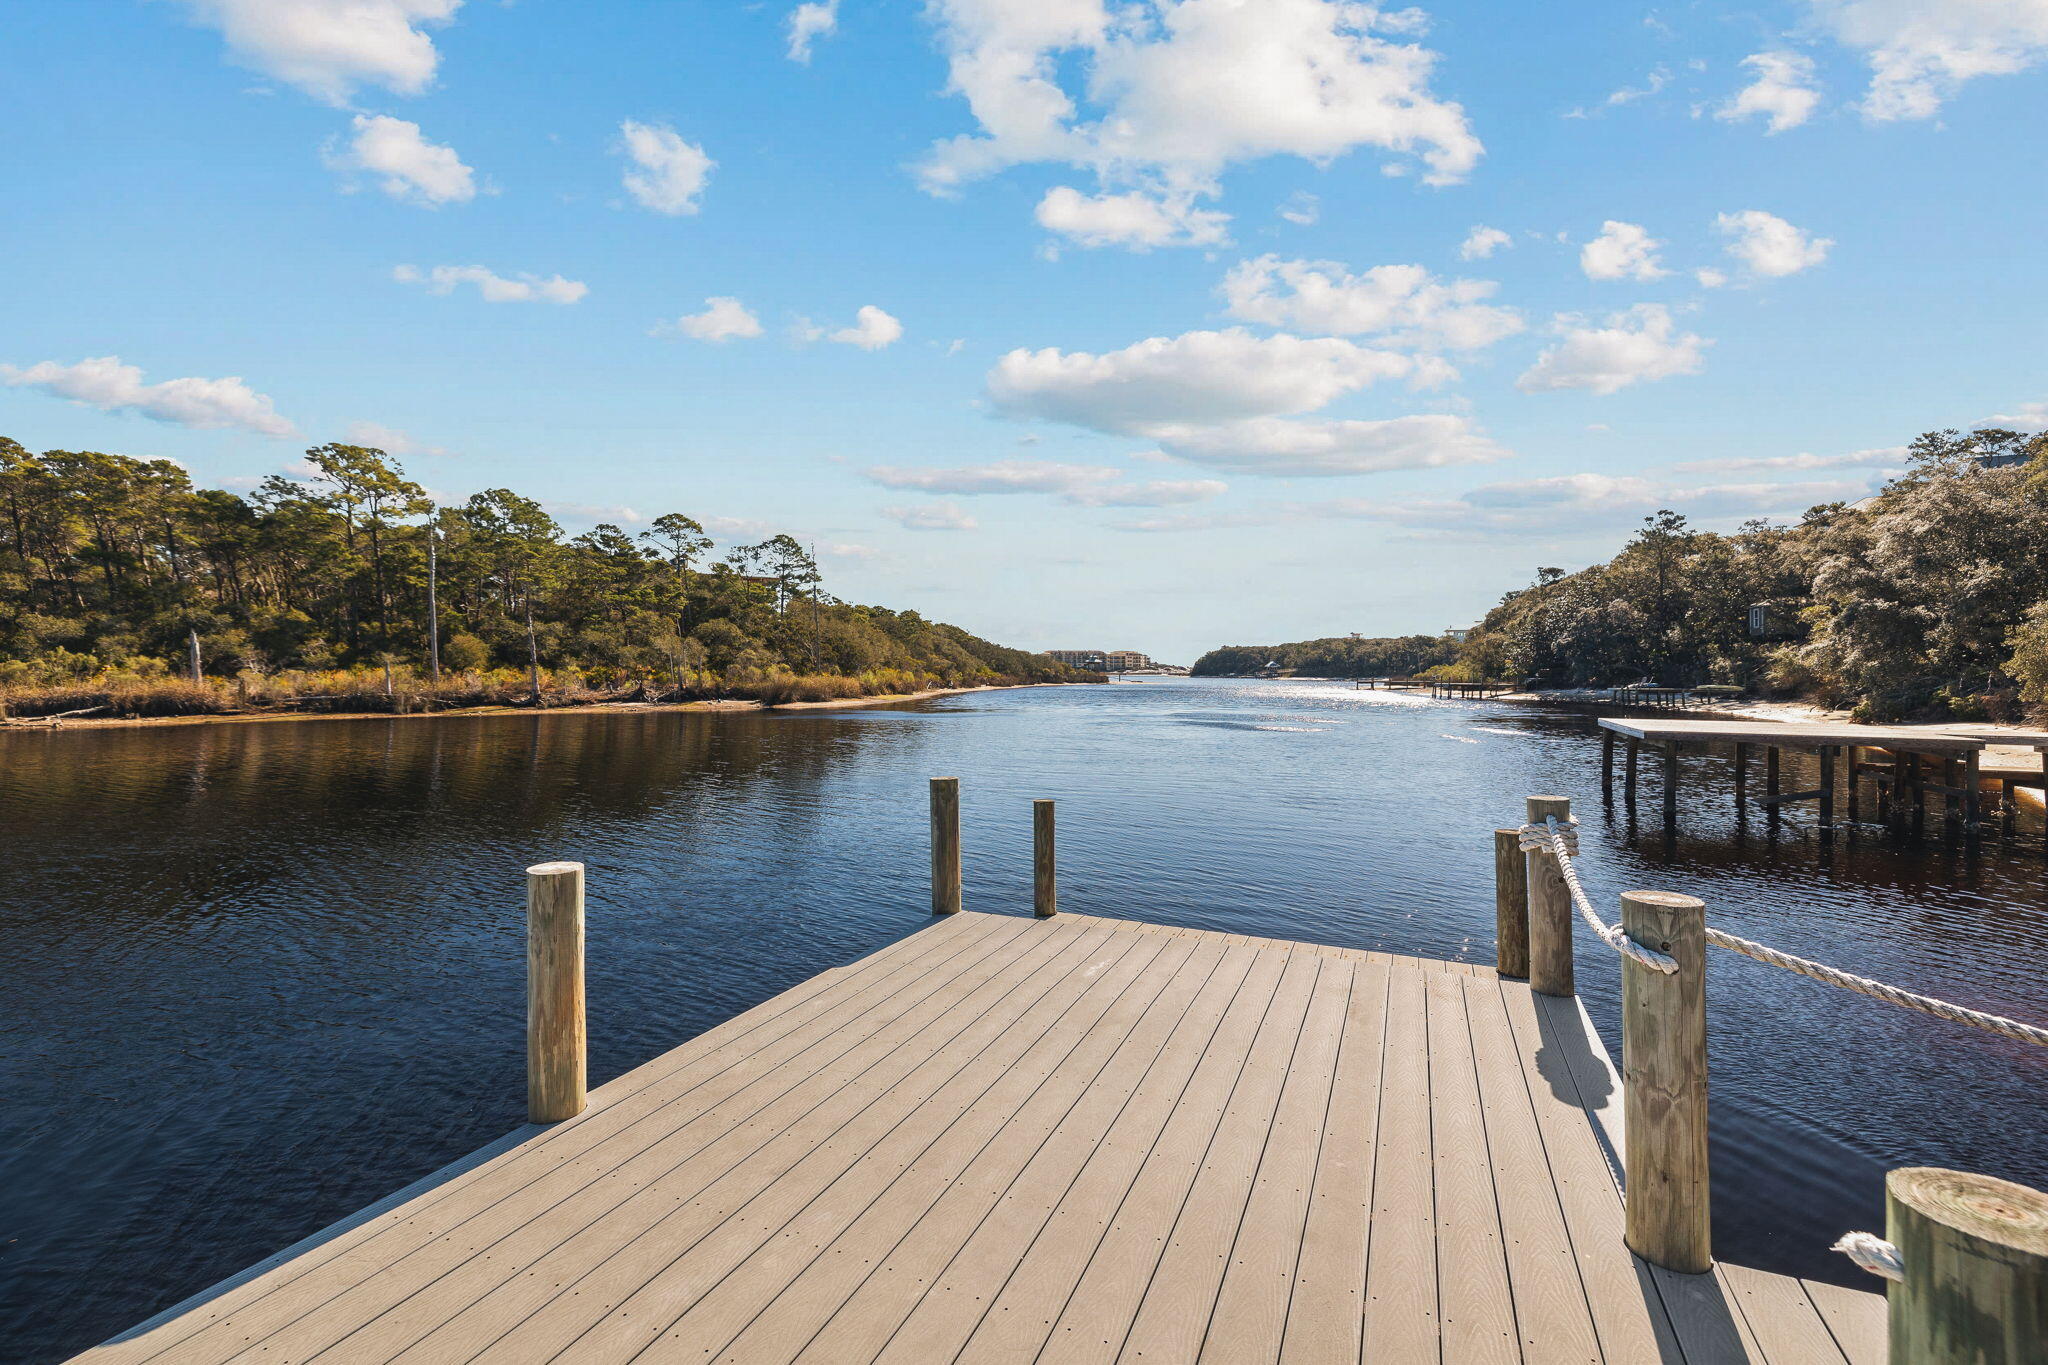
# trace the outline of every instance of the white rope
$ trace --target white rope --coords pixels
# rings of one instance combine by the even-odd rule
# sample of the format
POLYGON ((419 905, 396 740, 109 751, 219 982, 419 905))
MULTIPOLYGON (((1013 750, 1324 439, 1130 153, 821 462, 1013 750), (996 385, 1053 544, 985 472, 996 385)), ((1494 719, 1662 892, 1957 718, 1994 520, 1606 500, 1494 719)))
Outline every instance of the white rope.
POLYGON ((1903 1259, 1895 1246, 1876 1235, 1864 1232, 1849 1232, 1838 1240, 1831 1249, 1846 1255, 1861 1269, 1892 1281, 1904 1281, 1903 1259))
MULTIPOLYGON (((1708 926, 1704 932, 1708 943, 1805 976, 1899 1006, 2036 1045, 2048 1046, 2048 1030, 2001 1016, 1973 1010, 1783 952, 1708 926)), ((1677 971, 1674 958, 1639 944, 1617 926, 1606 924, 1594 909, 1579 880, 1573 861, 1578 852, 1577 819, 1568 816, 1564 822, 1548 816, 1542 825, 1526 824, 1518 831, 1522 850, 1552 852, 1580 914, 1607 945, 1645 966, 1666 974, 1677 971)))
POLYGON ((1728 950, 1896 1005, 1920 1011, 1950 1021, 1994 1032, 2019 1041, 2048 1046, 2048 1030, 2004 1017, 1973 1010, 1808 960, 1708 927, 1704 933, 1708 942, 1728 950))
POLYGON ((1543 825, 1525 824, 1519 832, 1519 843, 1522 850, 1551 852, 1579 913, 1598 936, 1614 950, 1646 967, 1664 974, 1673 974, 1678 970, 1675 958, 1639 944, 1619 926, 1606 924, 1593 907, 1577 875, 1573 860, 1577 853, 1577 820, 1569 816, 1563 825, 1553 816, 1548 816, 1543 825))

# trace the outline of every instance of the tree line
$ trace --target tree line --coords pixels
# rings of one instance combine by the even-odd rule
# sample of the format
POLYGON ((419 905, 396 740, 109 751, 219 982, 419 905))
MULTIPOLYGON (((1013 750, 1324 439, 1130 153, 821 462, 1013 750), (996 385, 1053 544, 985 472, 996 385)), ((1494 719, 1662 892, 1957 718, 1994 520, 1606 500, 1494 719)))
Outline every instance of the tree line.
MULTIPOLYGON (((1868 500, 1817 505, 1791 526, 1752 521, 1728 535, 1696 529, 1677 510, 1658 510, 1611 560, 1576 571, 1541 567, 1531 585, 1508 593, 1463 643, 1435 642, 1448 656, 1435 664, 1442 675, 1563 687, 1604 686, 1639 681, 1685 686, 1724 684, 1853 708, 1859 718, 2016 719, 2028 706, 2048 704, 2048 435, 1986 428, 1923 433, 1907 448, 1905 472, 1868 500)), ((1196 666, 1202 672, 1251 672, 1211 664, 1265 652, 1300 670, 1349 677, 1403 671, 1377 649, 1403 641, 1316 641, 1298 645, 1213 652, 1196 666), (1373 665, 1350 670, 1326 648, 1349 643, 1373 665)))
POLYGON ((178 463, 90 451, 31 451, 0 437, 0 685, 18 688, 76 683, 111 674, 178 677, 196 660, 202 677, 250 680, 299 671, 367 671, 441 684, 448 677, 518 671, 538 697, 545 679, 590 687, 636 686, 651 694, 744 692, 782 676, 837 677, 890 685, 1074 680, 1087 675, 908 612, 842 602, 825 591, 815 557, 789 534, 716 550, 700 522, 679 512, 657 517, 636 535, 609 523, 570 537, 538 502, 502 487, 438 506, 386 451, 341 443, 309 449, 301 476, 270 475, 248 494, 196 487, 178 463))

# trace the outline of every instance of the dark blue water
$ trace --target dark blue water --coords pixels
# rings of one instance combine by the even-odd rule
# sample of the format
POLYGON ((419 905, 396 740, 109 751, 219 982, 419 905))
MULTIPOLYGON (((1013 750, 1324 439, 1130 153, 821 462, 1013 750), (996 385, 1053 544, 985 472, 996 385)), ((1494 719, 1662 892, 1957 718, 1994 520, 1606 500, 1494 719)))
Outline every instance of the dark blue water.
MULTIPOLYGON (((1893 844, 1875 830, 1821 851, 1804 815, 1738 822, 1724 763, 1688 759, 1679 843, 1603 813, 1591 721, 1492 703, 1435 702, 1325 682, 1167 681, 978 694, 900 708, 790 714, 567 714, 0 734, 0 1358, 41 1361, 79 1350, 503 1133, 523 1120, 523 867, 550 858, 588 863, 591 1080, 606 1080, 760 1000, 927 923, 926 777, 962 777, 969 908, 1030 913, 1030 798, 1059 798, 1063 908, 1423 955, 1492 960, 1492 828, 1517 822, 1526 793, 1570 794, 1585 820, 1585 877, 1602 902, 1633 886, 1691 892, 1727 929, 1921 990, 2038 1021, 2048 1018, 2048 882, 2037 824, 2020 848, 1893 844)), ((1903 1164, 1951 1165, 2048 1186, 2047 1055, 1716 953, 1709 985, 1717 1252, 1738 1262, 1859 1283, 1825 1246, 1849 1227, 1882 1228, 1882 1171, 1903 1164)), ((1578 979, 1594 1018, 1615 1048, 1616 958, 1582 934, 1578 979)))

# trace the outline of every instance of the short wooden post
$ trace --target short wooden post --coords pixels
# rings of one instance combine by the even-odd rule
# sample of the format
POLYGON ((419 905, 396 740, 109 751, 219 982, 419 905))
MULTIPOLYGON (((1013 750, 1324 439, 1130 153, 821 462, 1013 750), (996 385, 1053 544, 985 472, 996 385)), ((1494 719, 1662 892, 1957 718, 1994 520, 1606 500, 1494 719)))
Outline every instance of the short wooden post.
POLYGON ((1622 1007, 1627 1246, 1645 1259, 1675 1271, 1701 1274, 1712 1267, 1708 1164, 1704 906, 1696 897, 1638 890, 1621 895, 1622 927, 1635 942, 1678 959, 1677 973, 1661 973, 1624 956, 1622 1007))
POLYGON ((529 1119, 538 1123, 561 1121, 583 1112, 586 1100, 585 943, 584 864, 577 862, 552 862, 527 868, 528 912, 528 1065, 529 1119))
POLYGON ((1662 810, 1663 824, 1668 834, 1676 829, 1676 798, 1679 779, 1678 746, 1676 740, 1665 743, 1662 763, 1663 777, 1662 810))
POLYGON ((959 781, 958 777, 937 777, 930 780, 931 859, 931 891, 932 913, 938 915, 958 913, 962 908, 962 870, 960 824, 959 781))
POLYGON ((1615 732, 1602 726, 1601 731, 1602 748, 1601 753, 1603 801, 1611 804, 1613 796, 1615 750, 1615 732))
POLYGON ((1822 745, 1819 750, 1819 810, 1818 817, 1820 841, 1824 843, 1832 842, 1835 824, 1836 750, 1834 746, 1822 745))
POLYGON ((1904 1168, 1891 1171, 1886 1179, 1887 1235, 1903 1262, 1903 1278, 1889 1287, 1889 1359, 1893 1365, 1923 1365, 1966 1361, 1976 1365, 2044 1365, 2048 1360, 2048 1193, 1992 1177, 1935 1168, 1904 1168))
POLYGON ((1528 915, 1527 869, 1517 829, 1496 829, 1494 833, 1496 884, 1497 972, 1502 976, 1523 979, 1528 977, 1530 969, 1528 915))
POLYGON ((1057 914, 1056 862, 1055 853, 1055 802, 1051 799, 1036 799, 1033 812, 1034 848, 1034 914, 1039 917, 1051 917, 1057 914))
MULTIPOLYGON (((1528 976, 1531 990, 1548 995, 1569 997, 1575 993, 1572 947, 1572 906, 1570 892, 1552 851, 1530 850, 1524 854, 1527 911, 1526 930, 1529 957, 1528 976)), ((1569 798, 1550 796, 1530 796, 1525 803, 1528 823, 1540 826, 1552 815, 1564 824, 1570 813, 1569 798)))

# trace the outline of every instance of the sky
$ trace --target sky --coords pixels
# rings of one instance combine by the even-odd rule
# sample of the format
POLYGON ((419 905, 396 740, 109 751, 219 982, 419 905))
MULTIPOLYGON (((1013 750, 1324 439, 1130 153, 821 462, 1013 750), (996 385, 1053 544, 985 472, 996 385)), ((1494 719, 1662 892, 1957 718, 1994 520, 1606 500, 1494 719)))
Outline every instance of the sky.
POLYGON ((1022 648, 1133 648, 1182 664, 1212 646, 1468 625, 1539 568, 1600 561, 1662 506, 1715 530, 1871 491, 1917 432, 1949 426, 2046 426, 2048 0, 1787 0, 1753 5, 1469 2, 1407 9, 1307 0, 0 0, 6 212, 0 227, 0 432, 29 446, 175 458, 203 485, 246 489, 329 440, 381 446, 444 502, 501 485, 540 499, 570 532, 686 512, 729 546, 786 531, 813 545, 835 595, 922 612, 1022 648))

